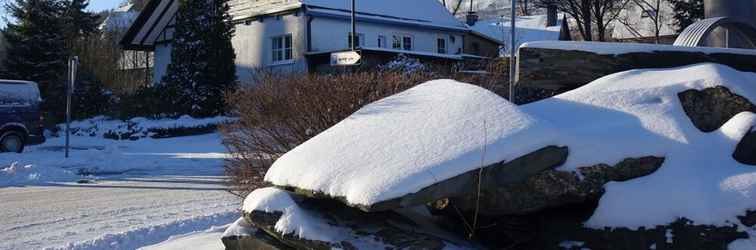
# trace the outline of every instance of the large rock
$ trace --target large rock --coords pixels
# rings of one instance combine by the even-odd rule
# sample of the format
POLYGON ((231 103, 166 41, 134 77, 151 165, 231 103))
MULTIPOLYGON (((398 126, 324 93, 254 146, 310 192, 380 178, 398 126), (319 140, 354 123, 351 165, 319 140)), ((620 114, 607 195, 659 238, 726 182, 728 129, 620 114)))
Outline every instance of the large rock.
MULTIPOLYGON (((612 167, 605 164, 577 168, 580 176, 576 173, 553 170, 544 171, 528 178, 523 182, 517 182, 498 185, 493 179, 484 179, 488 181, 492 181, 496 188, 481 191, 479 206, 480 213, 484 215, 501 215, 524 214, 535 212, 547 208, 555 207, 584 202, 590 200, 599 198, 604 192, 603 185, 611 181, 624 181, 649 175, 659 169, 664 162, 664 158, 653 157, 627 159, 612 167)), ((462 197, 450 199, 450 203, 463 211, 474 211, 478 198, 475 194, 462 197)))
POLYGON ((227 250, 290 250, 294 249, 281 243, 276 239, 266 233, 262 231, 258 231, 251 235, 237 236, 233 236, 225 237, 221 239, 223 243, 227 250))
POLYGON ((733 156, 734 159, 741 163, 749 165, 756 165, 756 131, 752 130, 745 135, 741 140, 737 146, 733 156))
MULTIPOLYGON (((339 238, 344 239, 337 242, 329 242, 302 238, 295 233, 283 234, 276 229, 276 225, 285 213, 277 211, 266 212, 257 210, 244 212, 244 217, 250 224, 262 230, 282 244, 295 249, 340 249, 355 250, 368 245, 379 245, 394 249, 418 249, 439 250, 452 246, 471 246, 471 244, 434 228, 430 222, 421 222, 421 218, 427 215, 408 216, 395 212, 385 212, 367 213, 332 200, 318 200, 292 195, 300 208, 299 212, 325 220, 327 226, 319 226, 319 230, 333 230, 328 232, 322 231, 316 233, 320 235, 339 235, 339 238)), ((409 214, 415 210, 407 210, 409 214)), ((299 214, 289 216, 303 216, 299 214)))
POLYGON ((725 87, 719 86, 720 87, 708 88, 701 91, 697 90, 689 90, 679 93, 678 95, 686 114, 697 128, 704 132, 711 132, 718 129, 733 117, 739 113, 747 111, 756 113, 756 107, 748 99, 733 93, 725 87))
MULTIPOLYGON (((513 160, 496 164, 483 168, 482 190, 491 191, 501 188, 503 185, 520 183, 535 175, 563 164, 568 157, 568 149, 564 147, 549 146, 513 160)), ((473 170, 450 179, 444 180, 413 193, 398 198, 376 203, 368 206, 349 204, 367 212, 385 211, 422 205, 446 198, 467 196, 477 191, 478 176, 481 170, 473 170)), ((280 187, 298 194, 312 198, 325 199, 336 199, 348 204, 343 198, 332 198, 319 193, 301 189, 280 187)))
MULTIPOLYGON (((592 200, 583 203, 557 207, 523 215, 499 216, 490 217, 482 215, 479 220, 483 222, 476 234, 476 239, 491 249, 508 249, 579 250, 583 249, 606 250, 637 250, 658 249, 701 250, 726 250, 729 244, 738 239, 747 238, 747 234, 738 230, 736 225, 720 226, 700 225, 684 218, 679 219, 672 223, 651 228, 639 228, 635 229, 621 228, 609 228, 597 229, 584 227, 583 223, 590 218, 598 204, 598 200, 592 200)), ((450 216, 450 220, 457 220, 449 223, 454 228, 465 222, 458 220, 459 216, 450 216)), ((468 233, 461 230, 457 233, 468 233)))
POLYGON ((748 227, 751 227, 756 226, 756 211, 747 211, 745 215, 741 216, 738 216, 738 218, 742 224, 748 227))

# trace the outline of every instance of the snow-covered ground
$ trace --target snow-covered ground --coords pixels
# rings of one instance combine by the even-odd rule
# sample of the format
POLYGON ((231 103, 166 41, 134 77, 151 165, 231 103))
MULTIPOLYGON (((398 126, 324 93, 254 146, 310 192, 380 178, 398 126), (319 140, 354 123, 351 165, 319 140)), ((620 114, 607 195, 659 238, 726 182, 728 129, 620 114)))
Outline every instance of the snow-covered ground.
POLYGON ((238 218, 239 199, 225 191, 225 178, 223 174, 223 160, 227 155, 218 133, 196 136, 161 139, 144 138, 137 141, 115 141, 96 137, 74 136, 71 141, 74 148, 69 159, 63 159, 64 138, 50 138, 45 144, 29 147, 24 154, 0 153, 0 245, 0 249, 134 249, 163 242, 173 236, 205 231, 212 227, 226 225, 238 218), (82 172, 97 174, 85 176, 77 174, 82 172))

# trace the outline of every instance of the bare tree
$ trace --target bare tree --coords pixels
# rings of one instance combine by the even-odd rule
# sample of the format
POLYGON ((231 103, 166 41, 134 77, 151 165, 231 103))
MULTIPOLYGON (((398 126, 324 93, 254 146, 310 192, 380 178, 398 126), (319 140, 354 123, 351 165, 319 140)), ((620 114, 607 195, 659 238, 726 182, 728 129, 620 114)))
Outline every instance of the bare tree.
MULTIPOLYGON (((639 9, 641 13, 641 18, 646 18, 650 21, 650 25, 646 24, 647 25, 651 26, 655 43, 661 43, 660 39, 662 26, 666 20, 666 16, 662 12, 662 4, 667 4, 662 0, 631 0, 632 6, 639 9)), ((622 18, 618 19, 620 23, 624 25, 630 33, 637 37, 641 37, 644 35, 642 31, 643 27, 639 27, 639 25, 644 25, 645 23, 641 21, 637 21, 636 17, 627 15, 622 18)), ((627 13, 633 12, 628 10, 627 13)))
POLYGON ((452 0, 446 1, 448 0, 442 0, 442 4, 454 15, 456 16, 462 8, 464 0, 452 0))
POLYGON ((605 41, 607 37, 607 32, 612 22, 618 18, 620 12, 627 4, 628 0, 538 0, 535 5, 539 7, 545 8, 549 6, 555 6, 558 10, 567 14, 576 21, 578 30, 585 41, 590 41, 594 40, 594 32, 593 28, 595 25, 597 33, 595 35, 599 41, 605 41))
POLYGON ((589 41, 593 41, 592 22, 593 16, 591 10, 593 6, 593 0, 541 0, 536 3, 536 6, 544 8, 551 6, 555 6, 558 10, 567 14, 575 20, 579 31, 584 40, 589 41))
POLYGON ((632 0, 594 0, 592 9, 593 19, 596 26, 597 34, 599 41, 605 41, 608 36, 607 31, 612 24, 617 20, 622 12, 628 5, 632 0))
POLYGON ((532 1, 526 0, 517 0, 517 5, 519 14, 524 16, 528 16, 532 15, 535 7, 532 3, 532 1))

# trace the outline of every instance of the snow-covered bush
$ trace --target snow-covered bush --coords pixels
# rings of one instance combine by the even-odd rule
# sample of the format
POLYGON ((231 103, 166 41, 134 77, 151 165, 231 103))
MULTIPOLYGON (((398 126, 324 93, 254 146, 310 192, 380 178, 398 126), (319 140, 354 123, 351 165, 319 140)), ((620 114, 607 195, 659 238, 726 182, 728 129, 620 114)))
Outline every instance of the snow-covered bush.
MULTIPOLYGON (((218 125, 235 121, 235 118, 231 118, 222 116, 206 118, 194 118, 188 115, 184 115, 178 118, 150 119, 142 117, 138 117, 123 121, 104 116, 99 116, 89 119, 76 121, 72 122, 71 127, 72 134, 76 136, 80 136, 101 137, 116 140, 137 140, 143 138, 166 138, 195 135, 211 133, 217 130, 218 125)), ((62 130, 63 125, 59 125, 59 130, 62 130)))
POLYGON ((426 65, 421 62, 416 58, 410 57, 404 54, 399 54, 395 59, 383 65, 379 65, 379 69, 386 71, 391 71, 408 73, 408 74, 424 72, 429 72, 430 68, 426 65))

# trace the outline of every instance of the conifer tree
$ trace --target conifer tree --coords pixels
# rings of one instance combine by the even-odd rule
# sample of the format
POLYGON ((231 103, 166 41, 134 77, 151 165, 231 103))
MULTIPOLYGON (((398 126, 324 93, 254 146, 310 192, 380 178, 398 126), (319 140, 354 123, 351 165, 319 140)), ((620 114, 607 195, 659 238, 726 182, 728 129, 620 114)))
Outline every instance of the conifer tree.
POLYGON ((172 45, 171 60, 165 76, 162 80, 169 92, 176 92, 178 96, 173 100, 175 108, 200 117, 222 114, 225 108, 223 101, 223 92, 236 85, 235 53, 231 44, 231 38, 234 32, 228 12, 229 8, 226 0, 201 1, 193 0, 180 0, 176 20, 176 28, 172 45))
POLYGON ((7 43, 7 56, 4 62, 6 69, 2 74, 4 78, 34 81, 38 83, 43 97, 42 110, 47 112, 53 118, 62 118, 65 112, 65 94, 67 61, 69 54, 66 49, 63 32, 64 26, 60 18, 63 8, 60 2, 55 0, 14 0, 6 5, 6 9, 11 18, 4 33, 7 43))
POLYGON ((674 14, 675 23, 678 28, 678 32, 682 32, 685 28, 699 20, 703 19, 705 15, 704 0, 671 0, 670 2, 673 8, 674 14))

